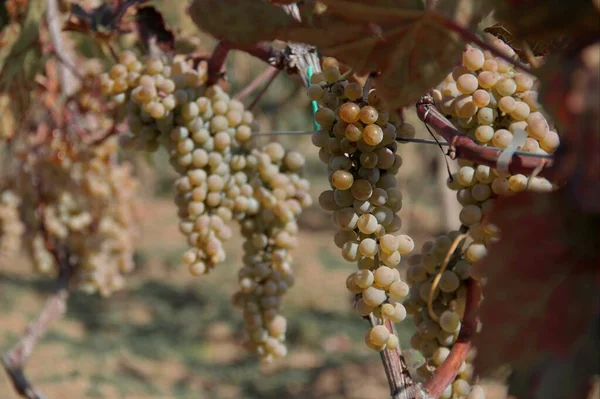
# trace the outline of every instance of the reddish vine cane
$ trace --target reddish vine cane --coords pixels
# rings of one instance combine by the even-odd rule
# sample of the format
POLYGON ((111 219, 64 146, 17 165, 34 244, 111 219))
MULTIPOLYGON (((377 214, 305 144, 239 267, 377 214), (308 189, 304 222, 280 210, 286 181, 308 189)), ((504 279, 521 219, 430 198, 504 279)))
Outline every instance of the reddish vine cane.
MULTIPOLYGON (((457 158, 469 160, 479 164, 497 168, 499 158, 502 153, 502 150, 479 145, 473 140, 455 127, 436 108, 433 98, 429 96, 425 96, 416 104, 417 114, 420 120, 432 127, 434 131, 444 138, 449 143, 449 150, 448 155, 455 159, 457 158)), ((549 174, 553 165, 553 159, 549 158, 545 158, 519 153, 514 153, 508 164, 508 171, 512 174, 521 174, 530 175, 541 168, 539 175, 544 176, 549 174)))

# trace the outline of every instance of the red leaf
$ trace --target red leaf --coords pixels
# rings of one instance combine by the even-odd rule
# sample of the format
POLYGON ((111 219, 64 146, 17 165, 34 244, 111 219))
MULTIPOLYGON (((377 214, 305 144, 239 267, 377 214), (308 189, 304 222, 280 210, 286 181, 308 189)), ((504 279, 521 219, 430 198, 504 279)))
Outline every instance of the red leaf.
POLYGON ((540 72, 540 78, 545 84, 541 93, 541 101, 552 114, 553 118, 558 124, 562 142, 556 154, 555 168, 552 178, 556 180, 570 180, 572 184, 572 201, 585 212, 600 213, 600 77, 600 41, 579 50, 573 54, 559 54, 548 61, 540 72))
MULTIPOLYGON (((565 359, 573 352, 575 343, 586 333, 591 320, 597 317, 599 309, 600 269, 600 216, 584 214, 570 207, 569 187, 550 194, 525 193, 499 199, 491 220, 501 228, 503 238, 491 247, 487 257, 477 266, 478 272, 488 278, 488 283, 484 288, 484 300, 480 309, 483 329, 474 342, 478 348, 477 367, 483 371, 509 363, 517 370, 528 370, 547 357, 565 359)), ((588 370, 591 374, 597 370, 588 370)))

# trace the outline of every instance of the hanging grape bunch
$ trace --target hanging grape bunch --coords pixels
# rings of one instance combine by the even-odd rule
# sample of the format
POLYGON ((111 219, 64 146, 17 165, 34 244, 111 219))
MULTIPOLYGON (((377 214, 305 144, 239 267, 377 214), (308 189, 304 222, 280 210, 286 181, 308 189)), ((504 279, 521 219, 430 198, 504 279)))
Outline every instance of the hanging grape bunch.
POLYGON ((246 212, 258 212, 258 207, 253 198, 253 188, 248 184, 243 156, 236 154, 251 137, 252 114, 245 110, 239 101, 233 100, 218 86, 206 87, 206 64, 202 63, 195 69, 183 61, 176 61, 168 65, 157 59, 150 59, 142 64, 131 51, 120 54, 120 63, 113 66, 109 73, 101 75, 103 93, 112 95, 115 102, 127 104, 130 135, 125 137, 127 144, 141 150, 154 151, 163 143, 169 154, 171 164, 181 176, 175 183, 176 191, 175 202, 179 210, 181 232, 187 237, 191 249, 183 255, 183 260, 193 275, 202 275, 226 259, 222 243, 231 237, 232 232, 227 223, 235 218, 240 220, 246 212))
MULTIPOLYGON (((476 282, 479 278, 472 270, 472 264, 486 257, 488 246, 500 238, 500 231, 496 226, 486 221, 486 215, 494 207, 495 198, 527 190, 544 191, 552 190, 552 184, 544 178, 519 174, 512 175, 506 171, 459 159, 459 169, 449 181, 449 187, 457 192, 457 198, 462 207, 459 220, 467 234, 463 241, 459 231, 453 231, 423 245, 421 253, 410 257, 407 278, 411 285, 410 294, 405 303, 408 313, 413 314, 418 330, 411 340, 412 347, 421 351, 428 361, 419 370, 419 378, 426 380, 447 357, 458 336, 465 310, 468 285, 476 282), (453 251, 452 245, 457 237, 460 241, 457 250, 453 251), (448 263, 443 263, 450 250, 454 252, 448 263)), ((559 142, 558 134, 552 130, 537 100, 536 82, 533 77, 518 71, 506 61, 469 46, 463 54, 462 64, 454 69, 434 93, 434 97, 441 111, 480 144, 505 149, 512 147, 516 150, 540 154, 549 154, 557 149, 559 142)), ((461 366, 454 382, 443 393, 442 398, 460 397, 483 398, 481 386, 473 385, 473 361, 476 353, 473 348, 461 366)), ((493 44, 511 57, 515 51, 497 39, 493 44)))
POLYGON ((285 356, 287 349, 284 344, 287 321, 280 313, 282 306, 282 296, 294 283, 290 250, 296 247, 298 230, 296 219, 304 208, 311 205, 312 201, 308 193, 309 183, 299 175, 304 163, 304 157, 296 151, 286 152, 279 143, 268 143, 262 152, 255 150, 247 158, 251 170, 255 170, 251 175, 251 183, 255 190, 256 197, 261 205, 259 212, 241 221, 241 232, 245 239, 243 246, 244 254, 243 260, 244 266, 239 272, 239 291, 234 296, 234 303, 242 308, 248 334, 246 346, 250 351, 258 353, 265 362, 285 356))
POLYGON ((37 271, 44 275, 57 275, 62 271, 52 250, 65 250, 73 266, 71 283, 82 290, 107 296, 124 286, 124 275, 133 270, 134 239, 136 235, 135 206, 135 195, 138 183, 132 175, 130 165, 116 163, 117 142, 113 137, 98 145, 82 148, 77 144, 71 143, 61 134, 57 134, 41 145, 28 147, 18 162, 18 173, 14 180, 15 190, 21 199, 20 210, 26 229, 27 245, 37 271))
MULTIPOLYGON (((402 196, 397 184, 396 175, 402 163, 401 157, 396 154, 398 130, 409 133, 414 130, 403 124, 395 113, 390 113, 374 89, 363 95, 363 87, 358 83, 349 81, 340 75, 340 66, 335 59, 327 58, 323 60, 323 73, 313 75, 308 92, 309 99, 319 102, 320 107, 315 114, 315 120, 322 128, 312 136, 313 144, 319 148, 319 158, 327 167, 331 189, 324 191, 318 199, 323 209, 331 212, 338 230, 334 238, 335 244, 340 248, 344 259, 357 265, 358 269, 347 278, 347 289, 358 296, 354 307, 361 316, 374 315, 382 321, 400 322, 406 318, 406 310, 400 302, 408 293, 408 285, 401 280, 397 268, 402 256, 410 253, 414 247, 412 239, 406 235, 397 235, 403 222, 396 213, 402 208, 402 196)), ((398 348, 398 339, 383 323, 370 328, 365 340, 368 346, 378 351, 398 348)))
POLYGON ((267 362, 285 355, 287 350, 284 344, 286 321, 279 313, 282 308, 282 296, 293 283, 290 249, 295 248, 298 229, 296 220, 303 209, 313 202, 308 194, 309 182, 300 176, 305 162, 303 155, 293 151, 286 152, 280 144, 270 143, 261 150, 252 135, 253 115, 217 85, 206 87, 206 63, 201 63, 195 68, 178 59, 166 64, 158 59, 149 59, 143 65, 130 51, 120 54, 120 63, 113 66, 110 72, 101 76, 102 88, 118 104, 126 104, 131 134, 124 139, 125 144, 141 150, 154 151, 162 145, 169 151, 171 165, 181 175, 175 183, 180 229, 187 238, 190 248, 182 256, 192 275, 204 275, 226 258, 222 243, 233 235, 228 222, 238 220, 245 238, 243 267, 239 273, 239 291, 234 297, 234 303, 243 309, 248 334, 247 347, 267 362))
MULTIPOLYGON (((558 147, 560 142, 558 133, 552 129, 537 99, 537 83, 531 75, 517 71, 510 63, 470 46, 463 54, 463 63, 448 75, 438 91, 434 91, 440 110, 457 121, 467 134, 481 144, 504 149, 511 148, 526 152, 545 155, 553 153, 558 147)), ((492 209, 496 197, 518 193, 526 190, 547 192, 553 190, 553 185, 545 178, 520 174, 513 175, 500 167, 494 168, 462 160, 458 162, 460 168, 449 183, 450 188, 457 191, 457 199, 463 207, 459 216, 461 224, 469 228, 469 237, 474 241, 466 248, 465 259, 473 263, 482 259, 487 253, 486 246, 498 239, 500 233, 494 225, 485 222, 485 216, 492 209)), ((515 56, 514 50, 497 38, 493 44, 510 56, 515 56)))

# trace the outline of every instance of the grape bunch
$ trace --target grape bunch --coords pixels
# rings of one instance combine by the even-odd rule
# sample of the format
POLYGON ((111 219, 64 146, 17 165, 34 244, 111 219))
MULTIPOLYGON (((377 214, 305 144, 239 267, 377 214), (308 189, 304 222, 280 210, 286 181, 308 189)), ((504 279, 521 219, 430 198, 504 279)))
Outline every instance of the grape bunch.
MULTIPOLYGON (((537 82, 532 76, 518 71, 506 61, 473 47, 468 47, 463 54, 463 62, 445 80, 435 94, 440 110, 462 127, 468 135, 482 145, 505 149, 512 146, 517 150, 539 154, 551 154, 556 150, 560 142, 558 133, 552 129, 537 99, 537 82)), ((487 246, 498 239, 500 234, 497 227, 485 221, 485 216, 493 207, 497 196, 512 195, 526 190, 544 192, 553 190, 553 185, 545 178, 520 174, 511 174, 498 168, 475 164, 469 161, 459 160, 459 169, 448 182, 450 188, 457 191, 457 198, 462 207, 459 217, 461 224, 469 228, 470 243, 464 254, 466 260, 473 263, 482 259, 487 253, 487 246)), ((510 56, 515 56, 514 50, 497 38, 494 45, 510 56)))
POLYGON ((152 58, 143 63, 131 52, 122 52, 119 58, 120 63, 113 65, 108 73, 101 75, 102 91, 119 104, 126 104, 130 134, 123 139, 124 143, 139 150, 156 151, 163 144, 170 156, 170 163, 180 175, 175 184, 176 192, 175 201, 180 219, 180 230, 187 238, 190 248, 182 257, 192 275, 204 274, 226 259, 223 244, 233 233, 227 223, 234 219, 241 220, 248 211, 258 211, 253 189, 248 183, 248 177, 244 170, 246 162, 244 155, 249 151, 248 141, 251 137, 253 117, 251 112, 245 111, 242 103, 232 99, 218 86, 206 87, 206 63, 200 63, 196 69, 179 59, 167 65, 157 58, 152 58))
POLYGON ((223 242, 232 237, 232 231, 227 222, 238 220, 245 240, 243 266, 239 273, 239 291, 234 296, 234 303, 243 309, 248 335, 247 348, 260 356, 262 361, 268 362, 286 355, 285 339, 286 319, 280 314, 283 295, 293 283, 290 249, 295 248, 298 229, 296 221, 303 208, 311 205, 308 181, 300 176, 305 162, 302 155, 294 151, 286 152, 279 143, 271 143, 260 149, 253 137, 253 115, 238 101, 233 99, 218 85, 206 87, 207 73, 206 62, 194 67, 177 58, 167 63, 155 58, 142 63, 130 52, 124 52, 109 72, 101 76, 102 91, 127 109, 130 134, 123 139, 125 144, 140 150, 154 151, 162 146, 169 152, 171 164, 180 176, 175 183, 180 230, 187 237, 190 248, 183 255, 183 262, 194 276, 205 274, 225 260, 223 242))
POLYGON ((74 286, 88 292, 107 296, 124 286, 124 275, 133 270, 134 239, 137 232, 135 216, 135 197, 138 181, 133 177, 130 165, 116 163, 117 139, 111 138, 96 146, 81 146, 66 139, 64 135, 55 134, 46 142, 30 147, 22 147, 26 150, 19 159, 18 171, 13 183, 20 199, 20 213, 27 228, 26 243, 38 272, 45 275, 58 275, 62 266, 57 263, 53 250, 65 250, 73 267, 71 281, 74 286))
MULTIPOLYGON (((420 254, 414 254, 408 257, 407 282, 410 286, 409 294, 404 303, 408 313, 413 316, 417 329, 410 342, 413 349, 419 350, 427 362, 418 368, 416 378, 421 381, 426 381, 448 356, 452 347, 458 338, 466 305, 467 286, 474 277, 470 274, 471 260, 459 250, 450 258, 450 262, 442 273, 433 293, 432 309, 437 317, 433 319, 428 311, 428 300, 433 287, 435 277, 441 272, 442 263, 450 250, 454 241, 459 235, 460 231, 453 231, 445 235, 440 235, 435 240, 425 242, 422 246, 420 254)), ((477 399, 484 398, 483 389, 478 385, 473 385, 473 361, 477 352, 473 347, 460 367, 457 377, 440 398, 462 398, 477 399)))
POLYGON ((24 226, 20 218, 19 211, 21 200, 17 193, 10 189, 0 190, 0 258, 3 262, 9 259, 18 252, 21 247, 22 240, 22 236, 24 232, 24 226))
POLYGON ((241 232, 245 239, 243 260, 244 264, 238 275, 239 290, 234 296, 234 303, 242 308, 248 335, 246 346, 249 350, 258 354, 263 362, 268 362, 286 355, 287 349, 284 343, 287 321, 280 313, 282 306, 282 297, 294 283, 291 250, 296 247, 298 230, 296 219, 304 208, 312 205, 312 198, 308 195, 309 183, 299 175, 305 162, 303 155, 293 151, 286 152, 279 143, 269 143, 262 151, 255 150, 247 157, 251 179, 250 184, 255 188, 256 196, 261 205, 258 212, 248 216, 241 221, 241 232))
MULTIPOLYGON (((465 311, 467 284, 480 278, 472 272, 472 265, 486 257, 488 246, 500 238, 500 231, 496 226, 486 221, 486 216, 491 211, 498 196, 510 195, 527 190, 548 191, 553 189, 552 184, 544 178, 519 174, 512 175, 502 170, 464 160, 458 160, 459 169, 448 181, 449 188, 457 191, 457 198, 462 207, 459 217, 462 227, 468 234, 451 257, 446 269, 442 271, 441 265, 460 231, 453 231, 424 244, 420 253, 408 258, 407 280, 411 286, 410 293, 404 304, 409 314, 413 315, 418 330, 411 340, 412 347, 421 351, 428 361, 418 371, 420 378, 425 379, 445 360, 458 336, 465 311), (432 295, 432 309, 437 317, 432 317, 428 310, 428 302, 435 278, 439 274, 439 281, 432 295)), ((516 71, 510 63, 473 47, 468 47, 463 54, 462 65, 457 66, 434 93, 436 103, 441 111, 470 137, 482 145, 506 149, 512 146, 516 150, 540 154, 550 154, 559 146, 559 136, 550 126, 537 100, 536 81, 529 75, 516 71)), ((483 392, 478 385, 470 385, 473 381, 473 361, 476 352, 474 348, 461 366, 457 377, 444 393, 441 398, 461 397, 482 398, 483 392)), ((512 57, 515 51, 498 39, 493 44, 512 57)))
MULTIPOLYGON (((414 129, 401 121, 397 114, 389 111, 374 89, 364 93, 360 84, 349 81, 341 75, 339 63, 335 59, 324 58, 322 65, 323 72, 313 75, 308 92, 309 99, 319 102, 320 107, 315 114, 315 120, 322 128, 311 136, 313 144, 319 148, 319 158, 327 167, 331 189, 324 191, 318 199, 322 208, 332 213, 334 222, 338 229, 333 241, 341 250, 343 258, 347 261, 356 263, 358 270, 349 276, 346 283, 349 291, 357 296, 354 309, 362 316, 374 315, 381 321, 400 322, 406 318, 406 310, 400 301, 408 294, 409 288, 401 279, 397 268, 402 256, 410 253, 414 247, 413 239, 406 235, 398 235, 402 222, 397 213, 402 208, 402 195, 397 185, 396 174, 402 164, 402 158, 396 153, 397 147, 396 139, 401 131, 404 137, 414 135, 414 129)), ((371 328, 365 338, 367 345, 375 350, 394 349, 398 347, 398 338, 382 323, 371 328)))

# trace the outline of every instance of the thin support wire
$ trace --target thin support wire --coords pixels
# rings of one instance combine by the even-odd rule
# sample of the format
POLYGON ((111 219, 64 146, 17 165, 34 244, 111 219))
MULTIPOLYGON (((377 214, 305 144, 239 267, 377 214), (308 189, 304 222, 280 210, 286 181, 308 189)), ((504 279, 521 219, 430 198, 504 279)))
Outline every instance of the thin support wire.
MULTIPOLYGON (((445 141, 427 139, 411 138, 396 138, 395 141, 403 143, 414 143, 431 145, 442 146, 449 146, 449 143, 445 141)), ((300 130, 298 131, 275 131, 255 133, 253 137, 268 136, 291 135, 308 135, 317 132, 317 130, 310 130, 306 131, 300 130)), ((521 151, 516 151, 512 154, 525 155, 531 157, 551 159, 554 157, 549 154, 540 154, 521 151)), ((503 151, 506 149, 495 147, 485 147, 490 149, 499 151, 503 151)))

